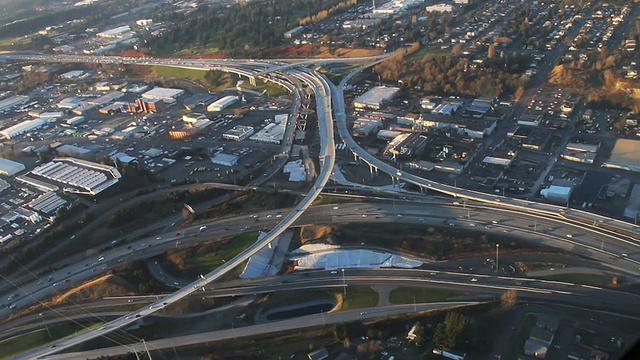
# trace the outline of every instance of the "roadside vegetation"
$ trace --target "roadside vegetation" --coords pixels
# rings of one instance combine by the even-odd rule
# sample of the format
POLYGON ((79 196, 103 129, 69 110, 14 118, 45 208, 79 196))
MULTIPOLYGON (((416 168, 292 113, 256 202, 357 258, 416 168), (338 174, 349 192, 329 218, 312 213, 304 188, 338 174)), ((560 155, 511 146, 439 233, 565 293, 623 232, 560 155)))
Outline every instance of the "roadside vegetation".
POLYGON ((292 247, 312 243, 325 243, 349 246, 357 246, 380 247, 435 260, 454 259, 483 256, 494 256, 496 244, 500 244, 501 254, 516 253, 558 251, 538 245, 490 234, 486 234, 460 229, 441 228, 429 226, 404 224, 362 224, 355 223, 345 226, 311 225, 301 227, 299 244, 293 243, 292 247))

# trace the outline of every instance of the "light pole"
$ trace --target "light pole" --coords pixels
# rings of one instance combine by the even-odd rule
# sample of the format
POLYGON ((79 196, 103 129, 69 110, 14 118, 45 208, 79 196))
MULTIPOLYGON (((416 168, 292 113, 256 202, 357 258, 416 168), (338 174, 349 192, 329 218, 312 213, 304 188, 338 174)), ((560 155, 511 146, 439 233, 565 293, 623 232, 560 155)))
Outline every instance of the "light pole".
POLYGON ((51 339, 52 337, 52 336, 49 329, 48 328, 48 327, 42 316, 43 316, 43 313, 39 313, 39 315, 43 323, 48 334, 51 339))
POLYGON ((341 270, 342 274, 343 286, 343 290, 345 298, 346 298, 346 287, 345 274, 345 270, 343 267, 341 270))
POLYGON ((496 271, 499 271, 499 244, 496 244, 496 271))

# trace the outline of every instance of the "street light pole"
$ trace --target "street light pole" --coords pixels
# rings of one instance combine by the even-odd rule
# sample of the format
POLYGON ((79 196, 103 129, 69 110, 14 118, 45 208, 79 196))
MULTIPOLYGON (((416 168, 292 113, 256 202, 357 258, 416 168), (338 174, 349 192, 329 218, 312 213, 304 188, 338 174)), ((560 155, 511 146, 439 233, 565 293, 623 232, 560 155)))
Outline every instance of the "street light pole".
POLYGON ((342 274, 343 286, 343 290, 345 298, 346 298, 346 285, 345 274, 345 270, 343 267, 341 270, 342 274))
POLYGON ((499 244, 496 244, 496 271, 499 271, 499 244))
POLYGON ((48 334, 51 339, 52 337, 52 336, 49 329, 48 328, 48 327, 42 316, 43 316, 43 313, 39 313, 39 315, 48 334))

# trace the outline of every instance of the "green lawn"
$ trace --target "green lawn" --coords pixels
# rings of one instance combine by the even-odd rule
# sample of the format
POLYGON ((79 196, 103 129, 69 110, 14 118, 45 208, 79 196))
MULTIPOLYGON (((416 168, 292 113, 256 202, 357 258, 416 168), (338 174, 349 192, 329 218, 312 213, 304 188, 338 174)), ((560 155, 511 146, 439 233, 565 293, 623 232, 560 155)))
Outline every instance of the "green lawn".
POLYGON ((528 313, 525 317, 520 325, 517 330, 514 341, 513 340, 511 348, 509 351, 509 356, 504 358, 511 359, 517 359, 519 355, 523 354, 524 345, 526 341, 529 337, 531 330, 535 325, 537 317, 535 313, 528 313))
POLYGON ((83 330, 101 325, 103 323, 98 323, 88 327, 82 327, 76 324, 64 324, 48 327, 52 337, 50 337, 45 328, 44 328, 20 335, 10 338, 0 342, 0 358, 4 359, 16 354, 23 352, 35 347, 41 346, 71 335, 82 330, 83 330))
POLYGON ((171 78, 184 78, 193 80, 198 81, 203 81, 207 70, 200 70, 177 68, 173 67, 161 66, 153 66, 154 69, 158 77, 171 78))
POLYGON ((211 271, 221 266, 225 262, 229 260, 257 241, 258 232, 251 232, 238 235, 228 242, 220 247, 217 251, 198 254, 196 260, 201 268, 206 272, 211 271))
MULTIPOLYGON (((568 282, 572 283, 603 287, 604 286, 612 285, 613 276, 596 274, 583 274, 568 274, 548 275, 536 277, 536 278, 548 280, 568 282)), ((622 277, 618 277, 618 284, 622 284, 626 280, 622 277)))
POLYGON ((346 296, 341 309, 344 310, 351 310, 363 308, 374 307, 377 305, 379 296, 375 290, 368 286, 348 286, 346 292, 346 296))
POLYGON ((448 49, 443 49, 438 46, 434 46, 430 47, 422 47, 417 51, 405 57, 405 60, 410 61, 417 61, 421 60, 424 56, 428 54, 441 55, 447 55, 451 53, 451 49, 447 48, 448 49))
POLYGON ((416 303, 440 302, 445 301, 450 298, 462 296, 470 296, 475 294, 470 292, 456 291, 418 287, 400 287, 393 290, 389 295, 389 299, 392 304, 410 304, 414 302, 414 298, 416 303))
POLYGON ((353 199, 351 198, 347 198, 328 196, 324 196, 322 195, 316 199, 313 203, 313 205, 322 205, 333 204, 350 203, 357 202, 353 199))

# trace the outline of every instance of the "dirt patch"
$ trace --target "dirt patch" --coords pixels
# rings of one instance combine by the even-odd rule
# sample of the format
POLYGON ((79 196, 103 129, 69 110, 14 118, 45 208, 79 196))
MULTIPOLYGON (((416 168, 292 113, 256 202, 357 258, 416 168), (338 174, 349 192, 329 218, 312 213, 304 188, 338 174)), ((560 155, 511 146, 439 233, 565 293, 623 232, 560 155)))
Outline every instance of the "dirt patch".
POLYGON ((69 299, 75 302, 81 301, 95 300, 111 296, 125 296, 134 294, 134 288, 123 279, 118 276, 110 275, 106 275, 94 280, 93 280, 53 298, 52 302, 54 305, 62 303, 69 299))
POLYGON ((334 230, 331 226, 321 225, 306 225, 301 228, 300 233, 300 240, 301 244, 304 244, 312 242, 324 242, 334 244, 335 240, 334 230))

